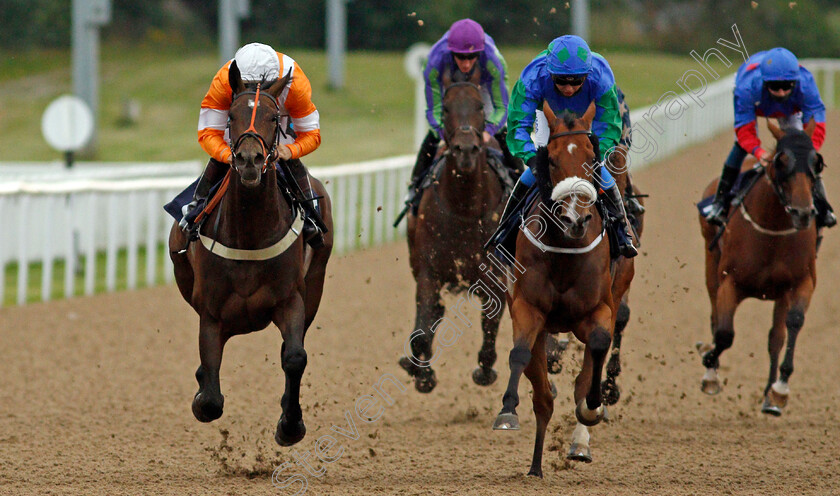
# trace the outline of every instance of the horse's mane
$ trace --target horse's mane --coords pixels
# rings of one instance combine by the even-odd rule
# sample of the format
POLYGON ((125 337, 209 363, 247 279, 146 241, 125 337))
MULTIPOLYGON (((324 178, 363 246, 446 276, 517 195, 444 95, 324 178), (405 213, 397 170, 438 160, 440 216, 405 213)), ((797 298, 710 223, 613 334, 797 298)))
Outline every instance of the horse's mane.
POLYGON ((781 151, 785 149, 789 149, 793 152, 794 156, 798 156, 807 155, 810 151, 814 149, 812 139, 808 134, 801 130, 788 130, 782 138, 778 140, 776 148, 777 151, 781 151))
POLYGON ((537 151, 536 160, 535 175, 541 199, 546 203, 550 202, 553 188, 550 177, 549 166, 549 156, 547 146, 542 146, 537 151))

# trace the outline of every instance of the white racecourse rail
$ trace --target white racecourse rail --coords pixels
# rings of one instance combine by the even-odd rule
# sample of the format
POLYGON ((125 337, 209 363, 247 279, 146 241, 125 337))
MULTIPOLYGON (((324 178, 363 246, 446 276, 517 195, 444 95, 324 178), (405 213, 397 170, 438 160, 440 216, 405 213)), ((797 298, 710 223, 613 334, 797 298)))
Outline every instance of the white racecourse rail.
MULTIPOLYGON (((96 275, 96 257, 104 257, 104 288, 109 291, 117 290, 118 272, 124 276, 127 289, 136 288, 142 274, 147 285, 156 283, 158 271, 163 263, 164 280, 170 283, 173 277, 169 256, 161 256, 160 247, 166 243, 172 222, 161 206, 197 177, 203 164, 197 161, 172 164, 137 164, 133 166, 105 167, 81 164, 74 171, 64 171, 60 163, 0 164, 0 265, 17 264, 16 302, 24 305, 29 287, 38 286, 41 300, 50 300, 52 293, 55 262, 68 262, 70 270, 64 270, 63 292, 60 287, 56 292, 64 296, 74 294, 75 274, 83 272, 84 294, 92 294, 103 274, 96 275), (30 281, 31 263, 40 264, 40 281, 30 281)), ((400 209, 413 162, 412 154, 361 163, 311 169, 313 174, 324 182, 332 198, 335 232, 335 253, 340 254, 394 240, 405 235, 405 222, 396 230, 390 225, 400 209)), ((702 105, 685 93, 678 96, 686 105, 673 107, 682 111, 668 116, 661 110, 677 97, 675 93, 663 94, 658 111, 653 106, 633 111, 634 147, 630 155, 632 168, 636 169, 669 156, 680 149, 703 141, 732 126, 732 75, 706 85, 704 92, 695 87, 695 95, 702 105)), ((816 74, 826 106, 833 107, 835 75, 840 69, 840 60, 813 60, 802 61, 816 74)), ((4 300, 6 287, 4 277, 0 282, 0 305, 4 300)), ((710 164, 710 175, 718 171, 717 165, 710 164)), ((715 164, 726 158, 722 154, 715 164)))

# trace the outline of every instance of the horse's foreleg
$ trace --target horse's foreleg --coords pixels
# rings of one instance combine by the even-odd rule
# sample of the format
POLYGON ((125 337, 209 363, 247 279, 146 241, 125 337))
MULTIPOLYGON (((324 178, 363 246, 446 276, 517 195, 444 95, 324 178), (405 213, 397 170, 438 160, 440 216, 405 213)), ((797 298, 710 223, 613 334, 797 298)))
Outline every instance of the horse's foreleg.
POLYGON ((620 391, 617 385, 616 380, 621 371, 620 356, 620 348, 624 330, 630 318, 630 309, 625 300, 621 302, 617 311, 617 316, 613 336, 611 356, 607 364, 606 371, 606 378, 601 384, 601 389, 605 405, 613 405, 617 403, 620 397, 620 391))
POLYGON ((220 390, 219 372, 222 358, 223 350, 227 337, 222 331, 221 325, 217 320, 205 313, 200 316, 199 348, 201 363, 196 372, 196 378, 199 384, 199 391, 195 394, 192 404, 192 410, 195 417, 202 422, 210 422, 221 417, 223 412, 224 398, 220 390))
POLYGON ((303 373, 307 364, 307 355, 304 349, 304 328, 305 312, 303 296, 295 291, 292 296, 275 311, 273 321, 281 331, 283 338, 283 343, 281 349, 281 362, 285 375, 285 390, 281 400, 281 405, 283 412, 277 426, 275 437, 276 442, 282 446, 290 446, 302 440, 305 435, 306 430, 299 401, 300 397, 300 386, 303 373))
POLYGON ((784 344, 785 340, 785 322, 789 307, 789 302, 787 298, 780 298, 774 302, 773 324, 769 332, 768 341, 768 350, 770 362, 768 381, 764 391, 765 399, 761 412, 777 415, 781 415, 781 406, 775 405, 775 401, 768 395, 778 376, 779 355, 784 344))
POLYGON ((546 332, 541 332, 534 345, 532 352, 532 358, 526 367, 524 373, 531 383, 533 388, 533 406, 537 423, 534 450, 531 467, 528 474, 542 478, 543 474, 541 466, 545 436, 548 424, 553 413, 553 397, 550 383, 548 379, 547 365, 545 349, 546 332))
POLYGON ((410 336, 410 350, 405 350, 412 355, 400 358, 399 365, 414 377, 416 390, 423 393, 431 392, 437 384, 435 373, 431 366, 435 359, 432 352, 433 330, 437 322, 443 317, 444 309, 440 299, 441 286, 430 274, 420 274, 417 278, 416 301, 416 318, 415 329, 410 336))
POLYGON ((511 316, 513 323, 514 348, 510 352, 509 364, 511 373, 508 385, 503 397, 503 406, 493 425, 493 430, 519 430, 520 426, 515 408, 519 405, 518 387, 521 376, 525 368, 531 360, 531 351, 537 338, 544 328, 546 315, 522 298, 516 298, 511 305, 511 316))
POLYGON ((473 372, 472 377, 475 383, 479 385, 486 386, 493 384, 497 378, 497 372, 493 367, 497 360, 496 341, 501 318, 503 312, 504 304, 503 300, 499 298, 496 304, 486 304, 482 314, 482 331, 483 339, 481 348, 478 354, 478 366, 473 372))
POLYGON ((600 385, 603 368, 612 340, 609 329, 612 324, 612 312, 608 304, 602 303, 593 313, 584 325, 591 330, 584 336, 577 336, 585 343, 584 362, 581 371, 577 376, 575 386, 576 416, 579 422, 587 426, 597 425, 603 418, 606 410, 602 404, 601 389, 600 385))
POLYGON ((813 281, 809 276, 798 286, 789 298, 788 310, 785 316, 785 325, 787 329, 787 345, 783 362, 779 368, 780 375, 778 381, 774 382, 766 392, 763 412, 779 416, 782 409, 786 405, 789 392, 788 381, 794 370, 794 354, 797 337, 804 324, 805 316, 815 286, 813 281))
POLYGON ((702 362, 706 370, 701 386, 702 391, 711 395, 717 394, 722 390, 717 374, 717 370, 719 366, 719 356, 732 345, 734 338, 734 314, 737 307, 743 297, 735 286, 732 278, 725 278, 719 286, 716 297, 712 319, 714 327, 714 347, 702 354, 702 362))

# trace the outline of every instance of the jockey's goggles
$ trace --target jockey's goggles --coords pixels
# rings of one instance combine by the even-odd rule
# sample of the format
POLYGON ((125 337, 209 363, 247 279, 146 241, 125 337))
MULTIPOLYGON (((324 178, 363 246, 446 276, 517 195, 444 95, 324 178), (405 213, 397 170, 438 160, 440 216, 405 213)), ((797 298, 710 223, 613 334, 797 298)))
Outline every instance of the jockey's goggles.
POLYGON ((479 54, 478 52, 473 52, 475 53, 454 53, 454 57, 457 59, 462 60, 472 60, 478 58, 479 54))
POLYGON ((793 89, 796 85, 796 81, 766 81, 765 84, 769 90, 776 91, 788 91, 793 89))
POLYGON ((562 75, 552 75, 551 77, 554 84, 558 86, 566 86, 566 85, 575 87, 583 84, 587 77, 586 75, 578 75, 574 76, 562 75))

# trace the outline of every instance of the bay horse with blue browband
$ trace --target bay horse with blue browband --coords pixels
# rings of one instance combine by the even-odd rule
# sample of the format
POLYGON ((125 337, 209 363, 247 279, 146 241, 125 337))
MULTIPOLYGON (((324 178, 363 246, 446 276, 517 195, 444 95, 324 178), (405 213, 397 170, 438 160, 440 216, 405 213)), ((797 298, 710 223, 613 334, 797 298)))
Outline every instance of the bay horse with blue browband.
MULTIPOLYGON (((504 190, 499 178, 488 163, 487 148, 482 135, 485 125, 484 105, 479 87, 472 82, 446 82, 442 103, 443 137, 447 146, 443 147, 444 162, 439 178, 424 192, 416 215, 409 213, 407 227, 411 270, 416 282, 416 318, 414 330, 410 337, 410 348, 398 363, 413 377, 417 391, 428 393, 437 385, 437 379, 432 365, 438 358, 431 348, 437 330, 453 326, 445 322, 441 291, 447 289, 454 293, 466 293, 473 306, 481 306, 483 343, 478 355, 478 367, 473 371, 472 380, 479 385, 490 385, 496 380, 497 372, 492 368, 497 358, 495 342, 501 317, 504 310, 504 276, 498 267, 483 255, 483 243, 496 229, 503 204, 504 190), (476 290, 477 283, 482 291, 476 290)), ((469 306, 463 297, 453 311, 459 320, 451 322, 459 329, 470 327, 472 323, 464 320, 463 310, 469 306)), ((441 336, 439 342, 448 342, 441 336)))
POLYGON ((234 161, 223 184, 227 189, 199 232, 201 242, 192 242, 185 251, 186 235, 175 222, 170 233, 169 245, 179 291, 199 316, 199 349, 201 364, 196 372, 199 388, 192 401, 192 412, 199 421, 210 422, 222 416, 224 399, 220 389, 219 372, 224 346, 232 336, 261 330, 273 322, 282 334, 281 361, 286 380, 281 403, 283 413, 277 425, 275 439, 282 447, 298 443, 306 433, 299 400, 301 378, 308 360, 303 339, 320 305, 326 267, 332 247, 332 223, 329 197, 321 183, 313 178, 313 189, 322 197, 321 206, 324 221, 328 227, 323 248, 311 249, 300 235, 303 222, 300 210, 294 207, 290 196, 281 192, 276 166, 280 111, 276 99, 290 82, 290 73, 278 80, 251 84, 243 82, 234 61, 229 72, 233 98, 229 113, 229 126, 234 161))
MULTIPOLYGON (((733 208, 724 231, 717 242, 718 228, 708 223, 701 213, 699 220, 706 247, 706 283, 711 305, 711 328, 714 342, 710 345, 697 343, 706 372, 702 381, 702 390, 708 394, 717 394, 722 389, 717 373, 720 355, 733 344, 734 336, 734 314, 739 304, 747 297, 774 301, 773 321, 768 338, 770 365, 769 376, 765 387, 762 412, 779 416, 786 405, 789 393, 788 382, 792 373, 795 347, 816 283, 816 258, 818 231, 814 218, 816 214, 812 194, 815 179, 823 167, 822 157, 815 151, 811 137, 814 129, 813 122, 803 130, 788 130, 784 133, 768 119, 768 126, 777 141, 776 152, 770 166, 757 170, 760 175, 737 208, 733 208), (787 333, 787 345, 783 362, 779 365, 779 355, 784 344, 787 333)), ((718 182, 714 181, 704 190, 704 198, 714 194, 718 182)), ((750 164, 744 163, 743 170, 749 170, 750 164)))
POLYGON ((574 395, 578 425, 573 435, 569 458, 591 462, 588 427, 598 424, 605 416, 602 394, 601 376, 611 343, 619 305, 628 290, 634 274, 633 260, 621 257, 612 262, 603 216, 597 204, 595 153, 589 135, 596 108, 593 103, 580 119, 568 113, 553 121, 548 145, 537 152, 537 177, 541 198, 530 210, 516 240, 516 262, 521 266, 508 297, 513 327, 514 347, 510 353, 511 377, 503 397, 503 406, 492 428, 498 430, 518 430, 520 426, 516 410, 519 403, 518 386, 523 372, 532 384, 534 412, 537 420, 535 444, 529 475, 542 477, 542 456, 546 430, 554 408, 547 368, 546 341, 551 334, 570 332, 585 345, 583 364, 575 382, 574 395))

